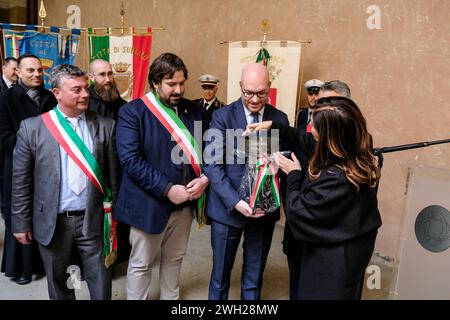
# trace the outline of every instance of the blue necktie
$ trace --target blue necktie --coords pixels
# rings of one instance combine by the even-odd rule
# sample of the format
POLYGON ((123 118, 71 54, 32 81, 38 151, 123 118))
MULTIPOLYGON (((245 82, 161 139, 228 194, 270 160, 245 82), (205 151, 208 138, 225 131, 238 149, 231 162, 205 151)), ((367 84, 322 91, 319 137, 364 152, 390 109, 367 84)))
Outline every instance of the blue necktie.
POLYGON ((252 123, 258 123, 259 121, 259 113, 257 112, 252 112, 251 114, 252 118, 253 116, 252 123))

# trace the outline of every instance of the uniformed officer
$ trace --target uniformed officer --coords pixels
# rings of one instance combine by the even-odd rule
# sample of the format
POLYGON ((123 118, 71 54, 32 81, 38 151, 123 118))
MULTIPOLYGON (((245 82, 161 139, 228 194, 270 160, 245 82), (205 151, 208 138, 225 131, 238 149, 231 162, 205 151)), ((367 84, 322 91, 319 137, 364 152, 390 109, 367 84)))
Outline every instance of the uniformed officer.
POLYGON ((311 132, 311 120, 312 108, 314 108, 321 86, 324 84, 321 80, 312 79, 305 82, 304 87, 307 92, 308 103, 308 107, 301 108, 297 116, 297 127, 302 129, 309 133, 311 132))
POLYGON ((208 123, 211 123, 212 113, 224 105, 224 103, 219 100, 216 96, 218 89, 218 83, 221 81, 215 76, 210 74, 206 74, 199 77, 198 79, 201 84, 202 90, 202 98, 193 101, 199 104, 204 108, 206 116, 208 123))

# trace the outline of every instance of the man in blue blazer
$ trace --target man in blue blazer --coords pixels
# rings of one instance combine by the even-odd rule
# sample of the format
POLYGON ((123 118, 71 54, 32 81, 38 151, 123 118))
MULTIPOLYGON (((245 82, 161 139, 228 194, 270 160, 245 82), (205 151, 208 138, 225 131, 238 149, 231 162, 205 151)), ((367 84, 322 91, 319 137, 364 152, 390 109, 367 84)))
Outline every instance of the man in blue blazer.
POLYGON ((184 154, 180 153, 179 145, 174 140, 165 125, 170 122, 183 126, 194 136, 194 125, 202 132, 203 114, 201 107, 183 97, 188 72, 182 60, 174 54, 164 53, 155 60, 150 67, 149 80, 151 91, 144 96, 120 107, 117 129, 117 149, 123 172, 117 201, 114 211, 115 218, 130 225, 130 238, 131 250, 127 274, 127 299, 147 299, 151 281, 152 265, 159 251, 161 252, 160 269, 160 299, 179 299, 179 280, 182 261, 185 255, 193 217, 193 208, 196 207, 197 201, 208 185, 208 178, 195 172, 193 167, 184 154), (170 119, 160 118, 161 114, 170 115, 170 119))
POLYGON ((213 150, 211 159, 206 159, 205 173, 208 177, 211 185, 207 201, 207 209, 211 224, 211 240, 213 252, 213 265, 209 289, 209 299, 218 300, 227 300, 230 283, 230 277, 239 243, 242 235, 244 236, 243 249, 243 267, 241 281, 241 299, 251 300, 260 298, 264 270, 272 239, 275 223, 279 218, 279 210, 269 213, 259 210, 253 212, 248 203, 240 198, 238 191, 245 168, 245 164, 241 164, 235 151, 230 159, 230 149, 238 149, 238 133, 232 140, 225 138, 227 130, 232 129, 243 132, 249 123, 271 120, 288 124, 287 115, 267 103, 270 84, 267 68, 262 64, 252 63, 243 68, 240 85, 242 94, 240 99, 227 106, 220 109, 213 113, 211 130, 206 141, 211 141, 204 151, 213 150), (226 159, 219 159, 218 154, 227 155, 226 159), (222 135, 218 140, 217 132, 222 135))

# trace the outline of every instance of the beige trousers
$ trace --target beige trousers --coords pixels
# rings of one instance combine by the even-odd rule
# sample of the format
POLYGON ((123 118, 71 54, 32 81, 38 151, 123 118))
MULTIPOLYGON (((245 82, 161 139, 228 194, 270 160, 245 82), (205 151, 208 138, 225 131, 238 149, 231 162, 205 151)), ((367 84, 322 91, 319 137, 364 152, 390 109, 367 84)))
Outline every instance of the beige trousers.
POLYGON ((187 250, 187 246, 191 228, 194 213, 192 208, 182 208, 184 209, 172 212, 166 227, 161 234, 150 234, 131 226, 130 233, 130 243, 132 247, 127 272, 127 300, 147 300, 150 288, 153 262, 161 249, 160 270, 160 300, 175 300, 179 299, 179 281, 182 262, 187 250))

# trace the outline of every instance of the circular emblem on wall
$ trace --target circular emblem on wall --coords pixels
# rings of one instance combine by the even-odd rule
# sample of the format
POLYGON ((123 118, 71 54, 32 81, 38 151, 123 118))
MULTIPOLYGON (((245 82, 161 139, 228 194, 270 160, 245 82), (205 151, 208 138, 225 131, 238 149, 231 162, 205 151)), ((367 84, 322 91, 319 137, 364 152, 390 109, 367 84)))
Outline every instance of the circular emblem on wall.
POLYGON ((418 241, 424 249, 435 253, 444 251, 450 247, 450 213, 446 208, 436 205, 425 207, 418 215, 415 222, 415 234, 418 241))

